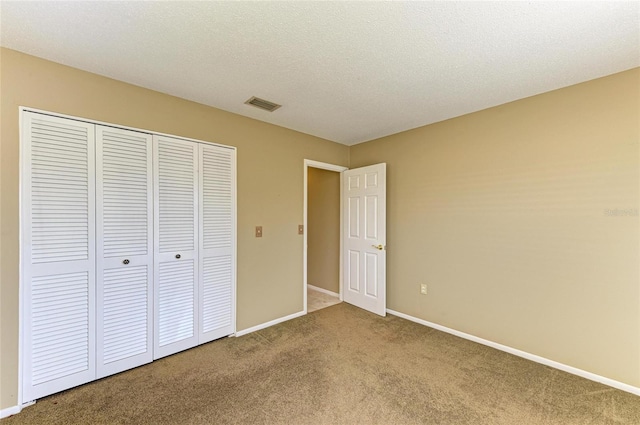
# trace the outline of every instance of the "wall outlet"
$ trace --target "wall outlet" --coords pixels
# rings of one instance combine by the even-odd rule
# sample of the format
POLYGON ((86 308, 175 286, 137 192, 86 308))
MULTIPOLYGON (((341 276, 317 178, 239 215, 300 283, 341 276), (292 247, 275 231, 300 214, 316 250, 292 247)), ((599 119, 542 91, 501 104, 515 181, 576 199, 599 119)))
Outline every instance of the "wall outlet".
POLYGON ((420 293, 424 295, 427 295, 427 285, 425 284, 421 284, 420 287, 420 293))
POLYGON ((255 237, 257 238, 262 237, 262 226, 256 226, 255 231, 255 237))

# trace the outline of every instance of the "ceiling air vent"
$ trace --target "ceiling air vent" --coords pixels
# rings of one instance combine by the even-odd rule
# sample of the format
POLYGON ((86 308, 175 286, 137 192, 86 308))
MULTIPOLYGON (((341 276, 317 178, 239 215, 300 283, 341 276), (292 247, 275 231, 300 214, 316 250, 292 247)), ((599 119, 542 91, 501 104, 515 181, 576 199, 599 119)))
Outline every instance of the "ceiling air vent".
POLYGON ((281 105, 262 99, 261 99, 254 96, 248 100, 244 103, 267 111, 272 112, 281 107, 281 105))

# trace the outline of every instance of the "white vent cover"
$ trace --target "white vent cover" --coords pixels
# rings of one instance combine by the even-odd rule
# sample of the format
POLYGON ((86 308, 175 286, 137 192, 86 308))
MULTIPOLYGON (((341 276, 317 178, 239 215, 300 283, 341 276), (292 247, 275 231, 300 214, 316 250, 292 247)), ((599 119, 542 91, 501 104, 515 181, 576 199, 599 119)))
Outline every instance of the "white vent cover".
POLYGON ((272 112, 281 107, 281 105, 262 99, 253 96, 244 103, 250 105, 251 105, 256 107, 267 111, 272 112))

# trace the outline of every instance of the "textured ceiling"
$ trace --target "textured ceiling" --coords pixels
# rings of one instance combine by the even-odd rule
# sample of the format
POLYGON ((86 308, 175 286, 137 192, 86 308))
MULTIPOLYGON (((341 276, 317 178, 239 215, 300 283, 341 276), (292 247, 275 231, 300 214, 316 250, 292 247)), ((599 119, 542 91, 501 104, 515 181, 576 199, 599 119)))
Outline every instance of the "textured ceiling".
POLYGON ((2 46, 151 89, 349 145, 377 138, 566 86, 640 66, 640 2, 474 2, 16 2, 0 2, 0 42, 2 46), (253 95, 284 105, 272 114, 242 103, 253 95))

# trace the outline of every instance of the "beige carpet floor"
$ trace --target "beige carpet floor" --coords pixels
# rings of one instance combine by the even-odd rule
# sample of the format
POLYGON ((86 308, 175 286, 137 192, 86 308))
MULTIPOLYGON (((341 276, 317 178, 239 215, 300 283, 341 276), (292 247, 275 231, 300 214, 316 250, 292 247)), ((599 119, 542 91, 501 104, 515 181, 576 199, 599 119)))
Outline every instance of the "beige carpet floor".
POLYGON ((42 399, 16 416, 3 420, 2 424, 389 424, 517 424, 640 424, 640 397, 629 394, 392 316, 382 318, 342 303, 243 337, 222 339, 120 374, 42 399))

